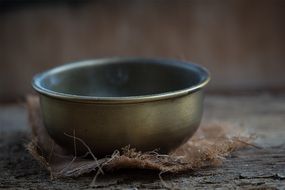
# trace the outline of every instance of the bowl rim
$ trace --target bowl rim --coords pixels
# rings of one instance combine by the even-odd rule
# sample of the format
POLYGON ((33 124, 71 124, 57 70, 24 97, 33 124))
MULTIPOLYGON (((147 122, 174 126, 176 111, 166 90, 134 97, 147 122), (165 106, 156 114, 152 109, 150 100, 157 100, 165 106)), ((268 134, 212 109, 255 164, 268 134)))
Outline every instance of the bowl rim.
POLYGON ((34 90, 43 95, 59 99, 76 102, 95 103, 133 103, 153 101, 172 98, 186 95, 198 91, 209 83, 211 77, 209 71, 204 67, 200 65, 191 62, 174 59, 156 58, 129 57, 128 57, 114 57, 110 58, 106 58, 92 59, 80 61, 73 62, 61 65, 35 75, 32 80, 32 86, 34 90), (73 69, 79 67, 96 65, 103 64, 109 64, 116 63, 119 62, 143 62, 149 64, 160 64, 176 66, 183 67, 191 70, 200 73, 202 80, 195 85, 183 89, 167 92, 137 96, 111 97, 101 97, 81 95, 77 95, 59 92, 54 91, 46 88, 41 85, 41 81, 45 78, 49 76, 66 70, 73 69))

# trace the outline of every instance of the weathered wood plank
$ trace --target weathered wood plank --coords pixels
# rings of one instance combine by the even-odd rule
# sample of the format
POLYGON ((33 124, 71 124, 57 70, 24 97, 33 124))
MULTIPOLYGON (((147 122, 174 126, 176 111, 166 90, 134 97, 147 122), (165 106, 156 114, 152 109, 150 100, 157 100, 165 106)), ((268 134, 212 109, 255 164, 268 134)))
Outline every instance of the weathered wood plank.
MULTIPOLYGON (((162 174, 163 182, 159 179, 159 173, 148 171, 126 170, 104 175, 99 178, 97 182, 98 188, 113 189, 125 188, 134 189, 163 189, 167 187, 181 189, 198 189, 213 188, 230 189, 234 188, 239 189, 285 189, 285 142, 284 138, 285 134, 285 96, 274 97, 265 95, 261 96, 232 97, 214 96, 209 96, 206 100, 206 108, 204 121, 218 121, 229 122, 237 125, 237 129, 248 129, 254 132, 260 137, 256 142, 261 149, 250 147, 235 153, 229 158, 225 160, 223 165, 213 168, 205 168, 198 171, 185 173, 176 175, 162 174)), ((31 189, 69 189, 88 188, 93 176, 85 176, 78 179, 50 180, 49 174, 34 161, 24 148, 23 144, 28 141, 28 134, 25 128, 24 109, 11 106, 0 106, 0 122, 1 126, 0 135, 0 189, 16 188, 31 189), (12 129, 5 125, 11 125, 10 120, 14 120, 12 129), (10 117, 15 112, 23 114, 15 114, 18 116, 10 117)))

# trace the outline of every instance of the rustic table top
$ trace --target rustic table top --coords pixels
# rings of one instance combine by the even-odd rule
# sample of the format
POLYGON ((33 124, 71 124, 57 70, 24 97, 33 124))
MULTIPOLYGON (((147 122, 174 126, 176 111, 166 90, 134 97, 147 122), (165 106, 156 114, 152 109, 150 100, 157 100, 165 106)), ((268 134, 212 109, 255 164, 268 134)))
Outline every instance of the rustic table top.
MULTIPOLYGON (((167 174, 162 174, 163 182, 159 177, 157 172, 132 170, 123 170, 101 176, 97 181, 97 187, 104 189, 163 189, 167 188, 188 189, 196 189, 215 188, 230 189, 234 188, 241 189, 285 189, 285 95, 274 96, 266 94, 261 95, 241 96, 223 96, 213 95, 207 96, 205 103, 205 111, 203 122, 211 122, 216 121, 228 122, 233 124, 237 127, 248 131, 255 134, 257 138, 254 143, 261 148, 248 147, 234 153, 224 161, 223 165, 211 168, 207 168, 197 171, 173 175, 167 174)), ((0 106, 0 189, 16 189, 69 189, 88 188, 93 176, 84 176, 77 179, 65 179, 51 180, 49 175, 29 154, 25 149, 24 144, 29 141, 29 132, 24 104, 6 104, 0 106)))

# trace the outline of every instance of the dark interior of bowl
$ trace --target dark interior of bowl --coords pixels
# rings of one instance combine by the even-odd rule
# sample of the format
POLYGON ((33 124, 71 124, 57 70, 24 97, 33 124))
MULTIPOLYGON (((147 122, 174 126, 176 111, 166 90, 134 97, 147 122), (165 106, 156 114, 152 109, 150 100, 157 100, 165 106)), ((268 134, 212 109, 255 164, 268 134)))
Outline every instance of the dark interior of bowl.
POLYGON ((170 92, 189 88, 199 84, 207 78, 206 72, 198 66, 184 63, 178 63, 174 61, 142 61, 127 60, 123 61, 109 61, 97 63, 96 61, 87 64, 86 62, 79 63, 72 66, 66 65, 59 69, 45 73, 38 84, 45 89, 56 92, 67 94, 84 96, 105 97, 120 97, 137 96, 157 94, 170 92))

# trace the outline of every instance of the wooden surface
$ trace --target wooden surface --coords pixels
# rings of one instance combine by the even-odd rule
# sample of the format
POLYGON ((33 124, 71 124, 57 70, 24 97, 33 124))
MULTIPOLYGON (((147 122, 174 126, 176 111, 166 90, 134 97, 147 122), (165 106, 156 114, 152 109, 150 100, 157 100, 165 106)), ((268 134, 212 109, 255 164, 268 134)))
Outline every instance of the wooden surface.
MULTIPOLYGON (((225 160, 223 165, 215 168, 205 168, 199 171, 174 175, 162 174, 163 182, 159 177, 158 173, 149 171, 140 171, 124 170, 106 174, 100 177, 97 182, 98 188, 104 188, 119 189, 123 188, 130 189, 163 189, 167 188, 188 189, 211 189, 215 188, 228 189, 236 188, 239 189, 285 189, 285 99, 285 95, 279 96, 272 96, 264 94, 253 96, 237 96, 233 97, 219 96, 208 96, 205 103, 205 107, 204 122, 215 121, 229 122, 236 126, 238 130, 243 129, 255 134, 257 138, 255 144, 261 148, 249 147, 234 153, 233 155, 225 160)), ((27 128, 27 121, 25 117, 26 112, 23 106, 18 104, 0 105, 0 189, 64 189, 69 189, 88 188, 94 174, 77 179, 50 180, 48 173, 38 165, 27 152, 23 145, 28 142, 29 132, 27 128)))
POLYGON ((55 66, 68 62, 101 57, 122 56, 168 57, 189 60, 209 68, 213 79, 208 87, 212 90, 224 90, 280 89, 285 88, 284 62, 285 58, 285 0, 190 0, 183 1, 161 0, 152 1, 126 0, 96 0, 84 1, 58 0, 32 1, 24 0, 20 1, 10 0, 10 6, 0 6, 0 100, 9 100, 25 96, 25 94, 32 91, 30 82, 33 75, 55 66), (14 3, 16 2, 31 2, 29 3, 14 3))

